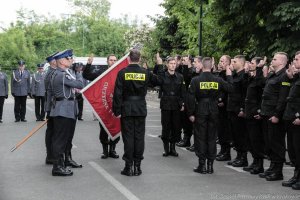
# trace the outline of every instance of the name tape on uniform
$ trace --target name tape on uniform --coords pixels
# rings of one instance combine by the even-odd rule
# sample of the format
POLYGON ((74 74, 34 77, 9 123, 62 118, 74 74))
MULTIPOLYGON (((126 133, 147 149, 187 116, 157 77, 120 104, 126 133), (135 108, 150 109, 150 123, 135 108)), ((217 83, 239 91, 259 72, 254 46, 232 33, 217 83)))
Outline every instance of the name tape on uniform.
POLYGON ((205 89, 210 90, 211 89, 218 90, 218 83, 216 82, 200 82, 200 89, 205 89))
POLYGON ((282 86, 290 86, 290 83, 288 82, 282 82, 282 86))
POLYGON ((145 81, 145 74, 139 73, 125 73, 125 80, 130 80, 141 81, 145 81))

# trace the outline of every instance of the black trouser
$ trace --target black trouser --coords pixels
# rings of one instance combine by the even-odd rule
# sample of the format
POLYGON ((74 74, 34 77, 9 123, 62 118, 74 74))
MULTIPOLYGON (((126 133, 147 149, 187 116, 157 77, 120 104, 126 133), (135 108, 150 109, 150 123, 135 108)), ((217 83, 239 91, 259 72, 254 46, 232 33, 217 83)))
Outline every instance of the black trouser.
POLYGON ((122 137, 124 145, 124 151, 123 160, 128 163, 133 163, 131 162, 136 161, 138 162, 144 159, 143 155, 145 146, 145 116, 140 116, 142 117, 121 117, 121 127, 122 137))
POLYGON ((45 135, 45 142, 46 146, 47 156, 52 157, 52 140, 54 128, 54 121, 53 117, 51 117, 50 118, 49 113, 47 113, 47 119, 48 119, 47 123, 47 127, 45 135))
POLYGON ((101 144, 106 145, 114 145, 118 143, 120 139, 120 137, 118 137, 114 140, 111 140, 108 135, 108 134, 105 130, 104 128, 100 123, 99 121, 100 130, 99 139, 101 143, 101 144))
POLYGON ((81 94, 76 97, 78 104, 78 116, 79 120, 81 117, 82 119, 83 109, 84 100, 81 94))
POLYGON ((248 142, 247 139, 248 135, 246 127, 245 119, 241 117, 238 117, 238 114, 234 112, 229 111, 228 114, 228 118, 231 128, 232 133, 232 137, 236 151, 242 153, 246 153, 248 149, 247 142, 248 142))
POLYGON ((193 134, 193 123, 189 120, 189 116, 188 116, 186 111, 180 111, 180 120, 179 118, 178 123, 179 121, 183 122, 181 124, 180 131, 182 127, 183 130, 183 133, 185 136, 190 138, 193 134))
POLYGON ((285 132, 284 123, 280 118, 278 123, 274 124, 269 120, 271 116, 264 116, 263 119, 263 129, 264 133, 265 143, 267 147, 267 154, 270 158, 272 162, 277 163, 281 163, 285 162, 285 154, 286 150, 285 143, 285 132))
POLYGON ((72 135, 74 135, 74 131, 76 122, 76 120, 59 116, 57 117, 53 117, 53 124, 54 130, 53 128, 52 147, 52 152, 54 160, 58 160, 64 154, 68 147, 69 149, 70 147, 69 142, 72 135))
POLYGON ((21 120, 19 119, 23 120, 25 119, 26 109, 26 104, 27 96, 17 96, 13 97, 15 98, 14 111, 16 121, 17 120, 21 120))
POLYGON ((65 150, 66 154, 68 151, 70 154, 72 147, 72 141, 74 137, 75 130, 76 124, 76 120, 74 120, 73 119, 72 124, 69 137, 68 136, 68 141, 66 147, 66 152, 65 150))
POLYGON ((298 125, 294 125, 291 120, 287 121, 286 122, 287 136, 287 140, 288 154, 290 159, 293 164, 295 164, 296 168, 300 169, 300 126, 298 125))
POLYGON ((45 101, 45 97, 43 96, 35 96, 35 111, 36 119, 44 119, 45 117, 45 111, 44 109, 45 105, 44 107, 45 101))
POLYGON ((225 106, 221 108, 219 106, 218 124, 218 130, 217 128, 219 143, 220 145, 225 148, 230 148, 230 144, 232 139, 231 132, 229 131, 228 120, 228 114, 225 106))
POLYGON ((3 109, 5 98, 4 96, 0 96, 0 120, 2 120, 3 110, 3 109))
POLYGON ((203 161, 207 159, 211 161, 215 159, 216 155, 216 139, 217 135, 218 115, 216 114, 208 114, 210 115, 206 115, 196 116, 194 127, 194 138, 195 152, 199 159, 203 161))
POLYGON ((181 129, 180 116, 181 112, 178 110, 161 110, 161 117, 162 131, 162 135, 161 139, 165 142, 175 143, 180 141, 180 133, 181 129))
POLYGON ((264 137, 262 127, 262 120, 252 119, 246 119, 246 123, 249 136, 249 140, 250 144, 249 146, 249 150, 252 155, 253 158, 259 159, 263 159, 264 157, 264 137))

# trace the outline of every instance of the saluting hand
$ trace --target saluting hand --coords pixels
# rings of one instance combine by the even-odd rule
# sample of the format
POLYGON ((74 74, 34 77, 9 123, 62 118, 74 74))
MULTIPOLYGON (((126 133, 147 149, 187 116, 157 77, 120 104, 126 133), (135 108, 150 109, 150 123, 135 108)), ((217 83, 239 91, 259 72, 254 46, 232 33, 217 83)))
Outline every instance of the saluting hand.
POLYGON ((156 64, 160 65, 164 63, 163 62, 158 52, 156 55, 156 64))
POLYGON ((267 58, 265 55, 263 60, 260 60, 259 65, 258 63, 257 67, 261 67, 265 66, 267 59, 267 58))

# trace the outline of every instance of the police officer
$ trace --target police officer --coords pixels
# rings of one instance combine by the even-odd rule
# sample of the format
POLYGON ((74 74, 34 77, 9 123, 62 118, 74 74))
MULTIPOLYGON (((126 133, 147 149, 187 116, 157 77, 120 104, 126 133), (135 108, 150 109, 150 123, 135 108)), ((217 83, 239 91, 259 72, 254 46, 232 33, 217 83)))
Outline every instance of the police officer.
POLYGON ((186 91, 186 87, 182 75, 176 72, 175 71, 176 65, 175 58, 169 57, 167 60, 167 70, 165 73, 162 68, 159 73, 159 77, 157 80, 157 84, 161 86, 161 90, 162 94, 160 102, 161 113, 162 133, 161 139, 162 139, 164 146, 164 151, 163 156, 173 156, 177 157, 178 155, 175 149, 175 143, 180 140, 180 134, 181 130, 180 115, 181 117, 180 111, 184 111, 184 100, 186 91))
POLYGON ((205 174, 207 173, 212 174, 213 172, 213 162, 216 156, 216 142, 217 132, 218 112, 217 99, 219 91, 223 90, 228 91, 232 89, 232 82, 231 71, 227 66, 227 71, 226 71, 228 83, 222 79, 216 76, 211 73, 212 67, 212 59, 207 57, 202 59, 203 67, 203 71, 200 75, 193 78, 191 82, 188 94, 187 110, 188 112, 189 118, 194 124, 194 134, 195 150, 196 154, 199 159, 199 166, 193 170, 195 172, 205 174))
POLYGON ((245 77, 245 72, 244 68, 245 62, 245 57, 242 55, 238 55, 234 57, 232 65, 235 72, 233 76, 233 84, 234 88, 232 92, 228 93, 228 100, 227 104, 228 118, 231 132, 232 131, 234 146, 237 152, 237 157, 233 161, 229 161, 228 164, 237 167, 244 167, 248 166, 247 153, 248 148, 247 147, 247 131, 245 121, 244 107, 246 94, 247 90, 247 80, 245 77))
POLYGON ((134 49, 129 52, 129 65, 118 73, 114 90, 113 103, 113 111, 114 115, 121 118, 121 129, 124 146, 124 152, 123 159, 125 162, 125 168, 121 172, 122 175, 130 176, 134 175, 137 176, 142 173, 140 166, 143 159, 145 140, 145 120, 147 113, 146 102, 145 97, 147 93, 147 86, 149 85, 153 75, 147 70, 142 68, 138 65, 141 55, 139 51, 134 49), (134 162, 134 172, 132 168, 134 162))
MULTIPOLYGON (((231 160, 231 153, 230 155, 231 144, 230 144, 232 140, 231 137, 231 132, 230 132, 228 124, 229 124, 228 118, 227 105, 228 93, 224 91, 220 91, 219 95, 218 96, 218 107, 219 113, 218 118, 219 116, 218 131, 218 138, 221 149, 217 155, 216 158, 217 161, 227 161, 231 160)), ((231 63, 231 57, 227 55, 223 55, 220 59, 220 62, 218 66, 219 70, 219 72, 217 76, 223 79, 224 80, 226 80, 226 67, 230 65, 231 63)))
POLYGON ((72 145, 72 141, 74 134, 76 123, 76 118, 78 110, 76 101, 75 100, 75 92, 74 87, 79 89, 83 88, 82 76, 71 73, 69 68, 71 67, 73 60, 72 56, 73 56, 72 50, 65 50, 55 55, 54 57, 57 63, 57 68, 53 75, 51 80, 52 100, 52 105, 51 109, 50 116, 53 117, 54 127, 52 141, 52 150, 54 161, 52 172, 52 176, 68 176, 73 175, 73 172, 64 166, 70 166, 74 168, 83 167, 72 160, 71 151, 72 145), (65 161, 63 160, 65 155, 65 161))
POLYGON ((287 103, 283 118, 286 122, 287 132, 287 136, 288 152, 292 163, 295 164, 295 168, 293 177, 288 180, 283 182, 282 185, 287 187, 291 187, 296 190, 300 190, 300 172, 299 174, 300 166, 300 146, 299 148, 300 140, 300 83, 300 78, 299 74, 300 70, 300 51, 296 52, 293 64, 287 71, 290 78, 293 78, 293 80, 289 94, 287 98, 287 103))
POLYGON ((285 131, 284 124, 282 118, 286 103, 286 98, 288 95, 290 87, 289 79, 287 77, 285 71, 286 71, 285 67, 288 61, 287 54, 283 52, 279 52, 274 55, 271 64, 275 71, 268 74, 263 92, 262 99, 261 110, 261 114, 263 118, 263 128, 265 139, 267 154, 271 159, 270 166, 264 173, 260 173, 259 176, 266 179, 268 181, 282 180, 283 176, 282 171, 285 160, 285 131))
POLYGON ((52 148, 52 144, 53 130, 54 129, 53 124, 53 117, 50 116, 51 104, 52 97, 52 93, 51 84, 50 84, 52 76, 55 71, 57 67, 56 61, 54 58, 55 55, 60 52, 55 52, 55 53, 47 57, 46 59, 50 66, 49 67, 46 73, 44 81, 46 93, 45 96, 45 111, 47 114, 47 126, 45 135, 46 155, 47 153, 45 163, 48 164, 53 164, 52 148))
MULTIPOLYGON (((103 152, 101 156, 102 159, 106 159, 109 157, 115 158, 115 159, 119 158, 119 155, 115 152, 116 145, 120 139, 118 136, 115 140, 111 140, 108 135, 103 126, 102 126, 99 121, 100 130, 99 139, 101 143, 103 148, 103 152)), ((112 54, 107 57, 107 62, 108 66, 101 66, 97 69, 93 69, 92 65, 93 59, 92 57, 89 58, 86 66, 82 73, 83 77, 84 78, 90 81, 92 81, 102 74, 103 73, 117 61, 116 55, 112 54)))
POLYGON ((5 99, 9 98, 8 97, 8 84, 7 75, 3 72, 0 71, 0 123, 4 122, 2 120, 3 108, 5 99))
POLYGON ((253 158, 253 162, 248 166, 243 168, 244 171, 248 171, 252 174, 258 174, 264 172, 263 164, 264 154, 264 141, 262 129, 262 121, 260 116, 261 108, 262 95, 264 84, 264 80, 262 68, 264 66, 260 63, 264 60, 260 57, 254 57, 249 64, 249 72, 247 92, 245 102, 245 110, 246 126, 248 131, 249 137, 249 150, 253 158))
POLYGON ((44 121, 45 115, 45 104, 44 106, 45 100, 45 81, 44 83, 45 75, 46 75, 44 72, 44 64, 37 64, 38 71, 37 72, 33 74, 32 79, 31 89, 31 93, 35 100, 35 109, 36 121, 44 121))
POLYGON ((25 118, 26 110, 26 105, 27 95, 31 97, 30 88, 30 73, 29 71, 25 69, 25 61, 21 60, 17 62, 19 65, 18 70, 13 70, 11 80, 11 93, 15 100, 14 110, 15 118, 15 122, 19 122, 20 120, 23 122, 28 122, 25 118))

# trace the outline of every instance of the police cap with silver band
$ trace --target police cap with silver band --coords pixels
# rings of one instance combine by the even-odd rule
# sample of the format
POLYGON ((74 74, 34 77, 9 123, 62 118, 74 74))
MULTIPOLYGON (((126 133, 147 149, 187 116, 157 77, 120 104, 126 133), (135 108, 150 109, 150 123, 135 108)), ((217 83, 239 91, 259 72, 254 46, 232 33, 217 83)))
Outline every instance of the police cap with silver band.
POLYGON ((38 68, 43 68, 44 66, 43 62, 42 64, 37 64, 37 68, 40 69, 38 68))
POLYGON ((67 49, 58 53, 54 56, 53 56, 55 60, 57 60, 63 58, 72 57, 73 55, 73 50, 71 49, 67 49))
POLYGON ((20 65, 25 65, 25 61, 21 60, 19 60, 18 63, 20 65))
POLYGON ((53 59, 54 61, 54 56, 60 52, 56 52, 46 58, 47 62, 50 63, 53 59))

